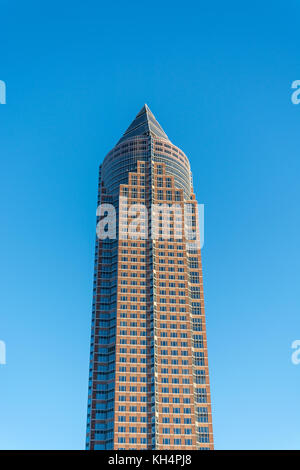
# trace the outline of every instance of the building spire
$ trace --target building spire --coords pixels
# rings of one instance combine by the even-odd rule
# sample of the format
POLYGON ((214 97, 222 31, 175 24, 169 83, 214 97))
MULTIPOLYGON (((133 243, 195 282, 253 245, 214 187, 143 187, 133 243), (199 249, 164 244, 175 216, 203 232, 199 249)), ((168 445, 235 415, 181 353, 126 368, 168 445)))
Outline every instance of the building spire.
POLYGON ((167 136, 158 122, 155 118, 149 107, 145 103, 144 105, 124 134, 120 140, 119 140, 118 144, 126 140, 139 135, 150 135, 164 139, 169 140, 167 136))

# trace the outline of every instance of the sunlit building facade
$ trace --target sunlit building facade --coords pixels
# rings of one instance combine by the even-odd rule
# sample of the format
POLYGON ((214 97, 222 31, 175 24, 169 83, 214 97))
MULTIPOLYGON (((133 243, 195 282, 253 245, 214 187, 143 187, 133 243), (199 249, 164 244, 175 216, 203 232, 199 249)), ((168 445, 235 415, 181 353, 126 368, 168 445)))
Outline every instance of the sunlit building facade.
MULTIPOLYGON (((115 210, 116 237, 96 238, 88 402, 87 433, 86 448, 93 450, 122 449, 213 449, 211 402, 208 367, 207 348, 197 202, 193 191, 190 164, 184 153, 171 142, 146 104, 114 148, 108 154, 100 167, 99 180, 98 205, 111 204, 115 210), (132 235, 128 227, 138 214, 129 210, 130 206, 139 208, 139 235, 132 235), (162 205, 172 208, 169 215, 167 235, 165 229, 166 218, 163 212, 152 210, 162 205), (189 230, 197 234, 197 242, 189 243, 189 230)), ((99 214, 97 223, 104 218, 99 214)))

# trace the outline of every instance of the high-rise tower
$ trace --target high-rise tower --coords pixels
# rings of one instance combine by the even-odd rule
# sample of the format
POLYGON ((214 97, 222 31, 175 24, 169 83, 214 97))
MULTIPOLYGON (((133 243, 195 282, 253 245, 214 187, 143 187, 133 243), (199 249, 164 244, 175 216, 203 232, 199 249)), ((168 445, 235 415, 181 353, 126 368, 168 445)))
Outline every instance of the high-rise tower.
POLYGON ((191 241, 190 232, 199 233, 197 203, 194 195, 189 161, 183 152, 172 144, 146 104, 114 148, 108 154, 100 167, 98 205, 105 207, 105 212, 98 211, 97 224, 107 216, 110 203, 116 214, 107 221, 116 222, 116 237, 106 226, 108 237, 96 237, 88 407, 86 449, 213 449, 213 440, 202 275, 200 245, 191 241), (158 208, 172 208, 167 215, 158 208))

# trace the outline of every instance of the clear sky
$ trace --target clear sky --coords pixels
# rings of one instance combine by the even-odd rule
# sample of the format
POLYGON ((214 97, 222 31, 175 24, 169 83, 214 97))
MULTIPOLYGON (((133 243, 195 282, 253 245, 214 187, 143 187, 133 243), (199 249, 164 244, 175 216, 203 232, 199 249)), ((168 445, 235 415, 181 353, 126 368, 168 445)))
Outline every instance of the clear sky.
POLYGON ((291 83, 300 78, 299 45, 299 24, 300 6, 298 1, 201 1, 103 2, 95 1, 49 2, 0 0, 0 78, 7 84, 7 105, 0 105, 0 197, 1 210, 0 253, 0 340, 5 341, 7 349, 7 364, 0 367, 0 449, 84 449, 86 412, 98 166, 146 102, 174 144, 182 148, 191 161, 197 198, 205 207, 205 240, 203 262, 215 443, 216 449, 300 449, 299 408, 300 365, 293 365, 291 343, 300 337, 299 263, 300 196, 299 181, 300 164, 299 151, 300 106, 291 103, 291 83))

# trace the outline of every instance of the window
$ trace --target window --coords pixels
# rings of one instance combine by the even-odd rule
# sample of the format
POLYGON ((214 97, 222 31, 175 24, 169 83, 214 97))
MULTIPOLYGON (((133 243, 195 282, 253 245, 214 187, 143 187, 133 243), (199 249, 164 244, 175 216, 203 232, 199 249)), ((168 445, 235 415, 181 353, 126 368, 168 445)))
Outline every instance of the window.
POLYGON ((205 407, 197 407, 196 409, 196 413, 197 419, 198 421, 204 423, 208 422, 208 409, 205 407))
POLYGON ((209 443, 209 428, 207 427, 199 427, 198 430, 198 438, 199 442, 204 443, 209 443))
POLYGON ((137 431, 137 427, 129 427, 129 432, 132 433, 136 433, 137 431))
POLYGON ((195 396, 196 402, 201 403, 207 403, 207 392, 205 388, 199 388, 195 390, 195 396))
POLYGON ((130 416, 129 418, 129 422, 137 422, 137 417, 135 416, 130 416))

